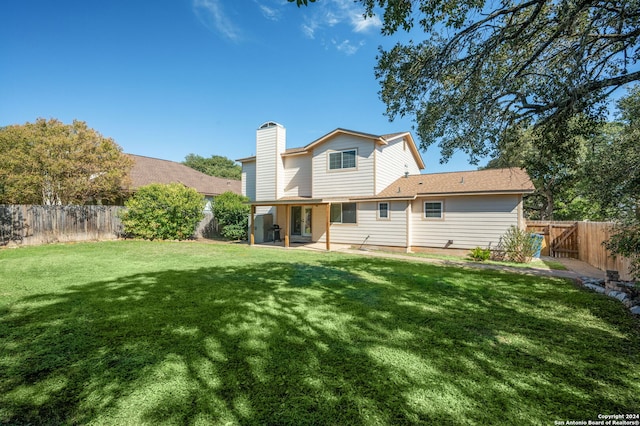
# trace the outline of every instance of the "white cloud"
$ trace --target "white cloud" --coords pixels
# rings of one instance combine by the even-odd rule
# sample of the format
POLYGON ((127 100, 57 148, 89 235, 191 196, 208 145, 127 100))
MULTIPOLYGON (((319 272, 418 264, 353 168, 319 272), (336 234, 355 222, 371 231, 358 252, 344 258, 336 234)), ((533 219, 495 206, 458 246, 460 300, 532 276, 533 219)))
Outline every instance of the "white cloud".
POLYGON ((382 23, 378 17, 374 16, 369 18, 365 18, 362 13, 355 13, 351 15, 351 24, 354 32, 360 33, 369 31, 371 29, 377 29, 381 27, 382 23))
POLYGON ((265 5, 257 3, 263 15, 266 19, 274 21, 278 21, 280 18, 280 11, 277 9, 269 7, 265 5))
POLYGON ((315 39, 315 29, 313 25, 314 24, 301 24, 301 29, 305 36, 311 39, 315 39))
MULTIPOLYGON (((380 20, 377 16, 365 19, 363 8, 352 0, 326 0, 321 2, 319 1, 309 5, 306 11, 304 23, 300 27, 304 35, 312 40, 324 36, 330 36, 338 37, 340 32, 348 31, 353 33, 362 34, 369 32, 374 29, 380 28, 382 24, 380 20)), ((365 42, 352 42, 345 37, 343 41, 339 42, 331 39, 331 44, 338 50, 348 55, 354 55, 365 42)))
POLYGON ((364 41, 362 41, 357 44, 355 44, 349 40, 347 38, 341 42, 337 42, 336 40, 332 40, 332 42, 338 51, 350 56, 354 54, 364 45, 364 41))
POLYGON ((239 29, 225 13, 220 0, 193 0, 193 8, 194 12, 203 25, 218 32, 226 38, 236 41, 240 38, 241 33, 239 29))
POLYGON ((329 26, 332 27, 338 24, 342 21, 342 18, 338 15, 336 15, 333 11, 329 10, 325 13, 324 19, 324 23, 329 26))
MULTIPOLYGON (((364 41, 357 41, 365 34, 381 26, 381 22, 378 17, 364 18, 362 7, 352 0, 322 0, 302 8, 298 17, 302 17, 302 21, 299 27, 304 36, 313 40, 319 40, 326 46, 330 46, 347 55, 353 55, 364 45, 364 41), (327 45, 325 40, 331 40, 327 45), (352 36, 348 37, 349 32, 352 36)), ((242 28, 232 19, 228 7, 233 14, 233 2, 229 3, 222 0, 192 0, 193 11, 203 25, 230 40, 239 41, 244 38, 242 28)), ((296 7, 285 0, 252 0, 264 18, 271 21, 280 21, 286 8, 296 7)))
POLYGON ((380 19, 376 16, 369 18, 365 18, 364 13, 364 9, 352 0, 330 0, 328 7, 335 11, 334 15, 340 22, 349 23, 351 26, 353 31, 358 33, 366 31, 372 28, 378 28, 382 26, 380 19))

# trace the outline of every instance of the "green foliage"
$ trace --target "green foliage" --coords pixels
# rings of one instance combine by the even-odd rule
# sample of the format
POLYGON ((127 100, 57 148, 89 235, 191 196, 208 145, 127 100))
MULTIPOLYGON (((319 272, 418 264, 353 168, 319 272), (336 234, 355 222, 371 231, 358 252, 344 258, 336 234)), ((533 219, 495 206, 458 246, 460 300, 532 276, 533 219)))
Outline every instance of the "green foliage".
POLYGON ((479 261, 484 261, 488 260, 491 256, 491 251, 488 249, 483 248, 479 247, 475 247, 471 252, 469 256, 474 260, 479 261))
POLYGON ((225 226, 221 230, 221 235, 226 238, 230 240, 247 240, 247 227, 243 224, 230 224, 225 226))
POLYGON ((47 120, 40 118, 34 123, 8 126, 0 129, 0 203, 57 205, 80 204, 112 201, 121 196, 123 191, 128 185, 128 174, 133 162, 112 139, 104 137, 81 121, 74 120, 69 126, 55 119, 47 120))
POLYGON ((618 101, 619 120, 609 126, 600 143, 593 145, 592 153, 585 165, 585 186, 586 192, 591 199, 596 200, 600 206, 601 214, 611 219, 618 219, 625 220, 629 217, 640 217, 640 86, 636 86, 618 101))
POLYGON ((634 219, 629 220, 617 223, 614 227, 614 232, 610 239, 603 244, 614 254, 630 258, 631 262, 628 273, 635 278, 640 278, 640 220, 634 219))
POLYGON ((239 180, 241 180, 242 168, 232 160, 222 156, 214 155, 208 158, 193 154, 188 154, 185 158, 184 164, 194 169, 211 176, 239 180))
POLYGON ((125 202, 126 209, 121 214, 121 219, 124 226, 124 233, 133 237, 151 240, 157 239, 166 240, 182 240, 192 238, 198 224, 204 217, 203 211, 205 203, 204 197, 195 190, 178 183, 170 184, 152 184, 139 188, 132 198, 125 202))
MULTIPOLYGON (((392 119, 397 116, 414 116, 422 147, 438 142, 445 162, 457 149, 468 153, 472 162, 491 152, 504 133, 515 127, 533 124, 547 129, 560 127, 577 113, 603 115, 602 105, 614 89, 640 79, 640 70, 632 66, 640 59, 639 39, 640 23, 637 0, 587 1, 582 2, 537 0, 522 2, 490 2, 486 0, 356 0, 364 6, 364 15, 370 17, 381 12, 383 20, 382 33, 389 36, 400 29, 408 31, 419 25, 424 33, 419 42, 399 43, 389 50, 381 50, 375 72, 381 84, 380 94, 387 107, 387 115, 392 119)), ((298 5, 307 4, 306 0, 296 0, 298 5)))
POLYGON ((536 189, 535 193, 527 197, 525 205, 526 217, 546 220, 559 219, 554 216, 562 204, 564 215, 583 215, 578 200, 579 194, 575 188, 579 184, 585 157, 588 152, 588 146, 599 129, 598 121, 583 115, 578 115, 568 120, 560 129, 545 129, 532 127, 511 129, 498 143, 498 156, 488 164, 486 168, 503 167, 523 167, 531 177, 536 189))
MULTIPOLYGON (((488 153, 503 133, 514 126, 534 124, 545 129, 558 128, 577 113, 602 114, 601 103, 607 97, 603 90, 640 79, 640 71, 628 72, 625 63, 627 57, 634 61, 640 57, 637 33, 640 28, 640 17, 627 15, 628 2, 614 0, 614 8, 593 2, 551 2, 540 0, 517 4, 506 2, 492 4, 484 1, 425 0, 411 3, 428 17, 420 22, 429 35, 419 44, 398 45, 388 52, 382 52, 376 72, 382 82, 382 95, 391 116, 415 114, 420 138, 425 145, 438 140, 446 159, 457 149, 465 150, 472 158, 488 153)), ((399 0, 387 0, 387 4, 410 3, 399 0)), ((412 4, 404 18, 411 19, 412 4)))
POLYGON ((525 198, 525 215, 532 219, 611 221, 637 216, 640 199, 640 119, 640 86, 636 86, 618 101, 618 120, 603 124, 586 116, 577 116, 568 121, 562 133, 546 132, 530 127, 523 130, 514 130, 498 143, 498 156, 489 162, 487 168, 516 166, 526 168, 536 187, 536 192, 525 198), (545 148, 550 145, 557 146, 553 149, 545 148))
POLYGON ((224 237, 233 240, 242 240, 247 238, 248 222, 248 217, 250 213, 250 207, 247 203, 250 198, 228 191, 214 198, 213 209, 214 216, 220 228, 220 234, 224 237))
POLYGON ((618 122, 620 131, 613 137, 594 154, 593 160, 587 167, 587 172, 590 177, 588 188, 590 195, 599 201, 603 209, 612 212, 618 222, 614 228, 614 234, 605 244, 607 248, 617 255, 625 256, 631 260, 629 272, 632 276, 640 277, 640 86, 636 86, 618 102, 620 117, 618 122))
POLYGON ((569 190, 562 193, 559 198, 555 196, 553 216, 554 220, 565 221, 569 221, 573 220, 578 221, 588 220, 595 221, 605 220, 605 218, 601 213, 598 203, 593 200, 586 197, 576 190, 569 190))
POLYGON ((533 233, 529 233, 515 226, 511 226, 503 236, 501 241, 505 260, 518 263, 527 263, 531 261, 533 257, 540 247, 540 243, 533 233))

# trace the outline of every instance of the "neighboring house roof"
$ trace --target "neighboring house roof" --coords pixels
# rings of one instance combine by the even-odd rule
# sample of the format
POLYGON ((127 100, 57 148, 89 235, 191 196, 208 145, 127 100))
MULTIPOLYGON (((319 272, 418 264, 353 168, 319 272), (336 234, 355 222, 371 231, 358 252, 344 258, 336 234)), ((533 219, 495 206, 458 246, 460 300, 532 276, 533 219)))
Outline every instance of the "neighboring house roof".
MULTIPOLYGON (((409 142, 409 146, 414 157, 420 169, 424 169, 425 165, 420 155, 417 147, 409 131, 383 135, 377 135, 361 132, 341 128, 337 128, 303 147, 299 147, 286 149, 282 156, 292 156, 310 153, 312 149, 337 135, 344 134, 369 139, 381 145, 385 145, 394 140, 405 136, 409 142)), ((249 157, 238 159, 239 162, 250 162, 255 161, 256 156, 249 157)))
POLYGON ((183 164, 171 161, 130 154, 126 154, 135 161, 130 173, 131 183, 129 190, 134 191, 139 187, 155 183, 165 184, 174 183, 180 183, 188 187, 194 188, 200 193, 206 196, 215 196, 230 191, 241 195, 241 181, 237 180, 215 177, 203 173, 193 169, 183 164))
POLYGON ((429 174, 413 175, 399 178, 375 197, 356 197, 352 199, 360 199, 371 198, 412 199, 418 196, 472 195, 487 194, 530 193, 536 190, 525 170, 518 168, 506 168, 504 169, 490 169, 475 171, 456 172, 429 174))
POLYGON ((249 156, 251 157, 247 157, 236 159, 235 161, 242 163, 251 162, 255 162, 256 160, 256 156, 249 156))

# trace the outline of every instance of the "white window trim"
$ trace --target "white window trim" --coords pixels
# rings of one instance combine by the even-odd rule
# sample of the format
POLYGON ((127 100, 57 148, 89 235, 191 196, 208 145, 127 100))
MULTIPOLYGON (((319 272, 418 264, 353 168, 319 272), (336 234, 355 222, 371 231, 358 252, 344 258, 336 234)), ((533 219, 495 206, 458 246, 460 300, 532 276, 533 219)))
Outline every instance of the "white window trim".
POLYGON ((424 200, 422 204, 423 210, 422 214, 422 218, 423 220, 434 221, 440 221, 444 220, 444 201, 442 200, 424 200), (440 216, 438 217, 427 217, 426 215, 427 211, 426 204, 429 203, 439 203, 440 205, 440 216))
POLYGON ((350 148, 348 149, 329 151, 327 153, 327 169, 329 172, 352 171, 358 169, 358 148, 350 148), (344 162, 342 153, 346 152, 350 152, 354 152, 355 166, 346 168, 342 167, 344 162), (341 153, 341 168, 331 168, 331 154, 341 153))

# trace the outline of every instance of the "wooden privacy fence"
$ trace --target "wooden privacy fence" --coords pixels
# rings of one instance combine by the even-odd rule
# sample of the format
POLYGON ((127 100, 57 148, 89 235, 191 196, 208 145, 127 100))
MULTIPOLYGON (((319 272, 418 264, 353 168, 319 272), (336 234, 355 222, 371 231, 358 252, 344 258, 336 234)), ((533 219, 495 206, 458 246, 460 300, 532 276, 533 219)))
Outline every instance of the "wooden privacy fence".
POLYGON ((544 235, 542 254, 547 256, 576 258, 602 270, 616 270, 620 272, 621 279, 626 280, 633 279, 628 274, 630 260, 620 256, 615 257, 601 244, 610 238, 614 223, 610 222, 527 221, 527 231, 544 235))
POLYGON ((614 259, 610 252, 600 243, 607 240, 612 236, 612 228, 614 224, 610 222, 578 222, 578 232, 581 237, 586 243, 579 245, 579 259, 584 261, 603 270, 616 270, 620 272, 620 278, 624 280, 631 280, 632 278, 628 273, 630 263, 629 259, 619 256, 614 259))
POLYGON ((579 250, 577 227, 577 222, 567 222, 533 221, 527 221, 527 231, 544 235, 543 245, 541 255, 564 258, 578 258, 579 250))
POLYGON ((117 239, 122 231, 122 225, 116 213, 123 208, 119 206, 51 206, 29 205, 0 205, 0 247, 13 242, 22 245, 33 245, 57 242, 97 240, 117 239))
MULTIPOLYGON (((123 236, 123 227, 117 213, 125 208, 121 206, 52 206, 30 205, 0 205, 0 247, 13 243, 21 245, 35 245, 60 242, 104 240, 116 239, 123 236)), ((218 226, 212 212, 205 212, 203 220, 198 224, 194 237, 212 238, 218 233, 218 226)))

